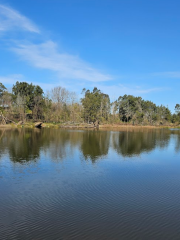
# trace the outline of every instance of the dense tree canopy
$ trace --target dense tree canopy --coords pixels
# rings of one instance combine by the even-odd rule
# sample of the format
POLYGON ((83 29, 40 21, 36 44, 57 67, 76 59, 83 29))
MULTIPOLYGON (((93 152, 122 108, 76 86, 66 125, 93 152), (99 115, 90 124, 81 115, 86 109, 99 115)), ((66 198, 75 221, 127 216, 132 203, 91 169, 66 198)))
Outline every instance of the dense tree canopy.
POLYGON ((26 119, 27 114, 32 114, 28 116, 30 116, 33 118, 39 118, 43 117, 43 112, 44 100, 43 91, 41 87, 37 85, 29 84, 25 82, 19 82, 17 81, 15 85, 13 85, 12 91, 13 95, 14 103, 16 107, 16 112, 19 112, 22 117, 23 121, 27 120, 26 119))
POLYGON ((99 90, 95 87, 92 92, 89 90, 83 89, 83 91, 85 94, 81 101, 83 108, 83 117, 86 122, 93 122, 99 121, 103 118, 107 120, 108 118, 109 113, 110 109, 110 100, 108 95, 104 94, 99 90))
POLYGON ((37 85, 29 84, 25 82, 18 82, 18 80, 14 86, 13 84, 12 92, 14 95, 14 99, 17 99, 19 96, 24 102, 24 103, 28 109, 33 110, 34 107, 36 103, 36 99, 39 98, 43 98, 43 91, 41 87, 37 85))
POLYGON ((125 96, 120 96, 116 102, 115 103, 118 110, 120 120, 124 122, 130 122, 139 124, 142 123, 151 124, 151 125, 158 121, 161 124, 166 121, 170 122, 172 117, 171 114, 170 110, 166 107, 161 105, 162 106, 156 106, 153 102, 144 100, 140 97, 135 97, 131 95, 123 95, 125 96))
POLYGON ((12 93, 8 92, 5 86, 0 82, 0 94, 1 110, 8 117, 16 121, 22 120, 24 121, 31 120, 35 121, 40 119, 47 122, 61 123, 70 121, 74 123, 78 123, 82 122, 89 123, 107 123, 151 125, 162 125, 171 123, 176 124, 180 124, 180 104, 177 103, 175 107, 175 113, 172 115, 168 107, 162 105, 158 106, 151 101, 143 100, 141 96, 137 97, 132 95, 126 95, 121 96, 115 101, 111 103, 110 100, 109 95, 103 93, 95 87, 92 91, 83 88, 83 96, 80 102, 79 101, 76 94, 60 86, 58 86, 48 91, 46 95, 44 94, 43 90, 40 86, 31 84, 24 82, 16 82, 12 89, 12 93))

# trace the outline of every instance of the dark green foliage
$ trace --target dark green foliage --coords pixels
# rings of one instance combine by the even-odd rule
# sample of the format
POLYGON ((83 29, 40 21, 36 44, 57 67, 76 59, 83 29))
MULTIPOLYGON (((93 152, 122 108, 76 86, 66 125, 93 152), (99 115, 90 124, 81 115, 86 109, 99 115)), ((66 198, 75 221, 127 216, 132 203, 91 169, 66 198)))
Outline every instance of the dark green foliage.
POLYGON ((180 104, 176 104, 175 109, 176 114, 176 118, 174 118, 175 120, 175 122, 180 122, 180 104))
POLYGON ((13 85, 12 91, 14 95, 14 99, 16 100, 18 96, 22 97, 25 105, 29 110, 33 110, 34 107, 37 101, 36 99, 39 98, 37 99, 43 98, 43 91, 41 87, 37 85, 38 86, 36 86, 32 84, 33 83, 29 84, 25 82, 19 82, 17 81, 15 85, 13 85))
POLYGON ((139 97, 135 97, 131 95, 125 95, 123 96, 118 98, 117 105, 118 106, 120 119, 127 122, 131 120, 137 111, 141 114, 142 108, 140 109, 139 101, 140 102, 143 100, 139 97))
POLYGON ((77 100, 74 92, 70 92, 64 88, 60 87, 56 87, 49 92, 45 98, 42 88, 38 86, 24 82, 16 82, 12 89, 12 94, 8 93, 5 86, 0 82, 0 103, 4 105, 0 107, 3 112, 12 119, 23 120, 31 119, 36 120, 40 119, 49 122, 59 123, 68 122, 78 123, 83 121, 88 123, 93 122, 94 124, 99 122, 104 123, 122 123, 142 125, 161 125, 170 123, 179 124, 180 122, 180 104, 176 104, 175 109, 175 114, 172 115, 169 108, 162 105, 158 106, 153 102, 144 100, 140 97, 136 97, 132 95, 127 95, 121 96, 114 102, 110 103, 109 95, 103 93, 95 87, 92 91, 83 89, 84 96, 81 100, 81 103, 77 100), (5 109, 5 106, 9 106, 5 109))
POLYGON ((0 84, 0 97, 2 97, 4 91, 5 92, 7 90, 5 86, 1 83, 0 84))
POLYGON ((124 122, 130 122, 138 124, 154 124, 158 122, 162 125, 165 121, 170 122, 172 117, 171 118, 171 113, 169 109, 167 107, 160 105, 162 106, 156 106, 153 102, 144 100, 140 97, 135 97, 131 95, 123 95, 125 96, 120 96, 116 102, 116 108, 118 109, 119 115, 120 120, 124 122))
POLYGON ((93 122, 99 121, 103 118, 107 120, 110 110, 110 100, 108 95, 106 94, 100 93, 102 92, 95 87, 91 93, 90 90, 83 89, 83 90, 85 93, 84 99, 83 97, 81 100, 81 101, 83 108, 83 117, 86 122, 93 122))
POLYGON ((176 104, 175 109, 176 113, 179 114, 180 114, 180 104, 176 104))
POLYGON ((41 87, 37 85, 29 84, 25 82, 19 82, 17 81, 15 85, 13 85, 12 91, 13 95, 14 103, 17 107, 16 111, 19 112, 23 121, 26 120, 27 116, 30 118, 33 118, 34 120, 41 119, 43 118, 43 114, 45 105, 45 99, 44 101, 43 91, 41 87))

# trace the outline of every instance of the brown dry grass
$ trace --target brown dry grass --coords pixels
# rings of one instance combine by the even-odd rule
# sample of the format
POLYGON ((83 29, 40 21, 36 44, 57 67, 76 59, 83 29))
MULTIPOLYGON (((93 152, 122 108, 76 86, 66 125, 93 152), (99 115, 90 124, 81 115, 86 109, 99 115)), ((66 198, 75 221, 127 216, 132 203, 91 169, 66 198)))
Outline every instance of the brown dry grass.
POLYGON ((117 128, 115 129, 124 128, 134 128, 132 129, 139 128, 147 128, 151 129, 158 128, 171 128, 176 127, 178 126, 168 125, 161 125, 157 126, 153 125, 134 125, 126 124, 128 125, 124 124, 125 125, 117 124, 102 124, 104 125, 99 125, 99 128, 103 129, 106 128, 113 128, 111 129, 117 128))

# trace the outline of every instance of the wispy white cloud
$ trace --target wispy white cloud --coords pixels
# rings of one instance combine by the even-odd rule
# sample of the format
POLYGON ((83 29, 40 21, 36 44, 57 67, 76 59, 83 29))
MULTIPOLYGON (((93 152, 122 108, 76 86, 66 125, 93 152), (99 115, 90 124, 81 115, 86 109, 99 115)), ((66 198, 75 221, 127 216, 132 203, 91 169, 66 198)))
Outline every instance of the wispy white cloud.
POLYGON ((97 88, 101 89, 103 93, 108 93, 112 101, 116 100, 119 96, 122 96, 126 94, 128 95, 141 96, 145 94, 151 93, 154 92, 158 92, 168 90, 167 88, 144 88, 137 86, 129 86, 121 84, 113 85, 110 86, 104 85, 99 84, 98 86, 96 83, 97 88))
POLYGON ((0 76, 0 82, 5 85, 5 87, 9 88, 8 87, 10 86, 11 88, 13 84, 14 85, 17 81, 22 82, 26 82, 30 84, 33 83, 34 85, 38 85, 41 86, 42 89, 46 92, 46 91, 51 89, 55 87, 56 85, 57 87, 57 83, 45 83, 34 81, 29 81, 26 77, 21 74, 11 74, 13 75, 4 76, 0 76))
POLYGON ((169 71, 165 72, 153 73, 153 76, 163 77, 168 78, 180 78, 180 71, 169 71))
POLYGON ((20 14, 20 13, 13 9, 4 5, 0 5, 0 31, 6 31, 10 30, 19 29, 31 32, 39 33, 40 32, 37 26, 31 22, 28 18, 20 14))
POLYGON ((49 41, 44 43, 38 44, 20 44, 13 48, 13 51, 20 55, 22 59, 27 61, 33 66, 38 68, 50 70, 56 72, 61 79, 67 78, 68 79, 72 79, 85 80, 93 82, 107 81, 112 79, 112 76, 102 73, 98 70, 94 68, 77 56, 68 54, 68 53, 59 52, 57 45, 53 41, 49 41))
POLYGON ((12 85, 16 83, 16 81, 24 81, 24 76, 20 74, 14 74, 12 75, 4 76, 0 76, 0 82, 4 84, 5 86, 8 85, 12 85))
MULTIPOLYGON (((46 42, 42 42, 39 44, 34 44, 33 40, 27 44, 21 44, 25 40, 17 39, 11 39, 11 43, 15 44, 13 49, 11 48, 14 52, 20 56, 22 60, 30 63, 33 67, 43 69, 49 70, 56 73, 58 77, 56 79, 62 80, 67 79, 71 80, 96 82, 107 81, 114 78, 108 74, 102 72, 83 60, 78 56, 74 55, 58 50, 58 45, 54 41, 50 40, 46 42)), ((15 10, 9 7, 0 4, 0 31, 14 31, 22 30, 31 32, 40 33, 41 34, 36 36, 39 38, 46 38, 44 33, 39 31, 39 28, 34 24, 26 17, 21 14, 15 10)))

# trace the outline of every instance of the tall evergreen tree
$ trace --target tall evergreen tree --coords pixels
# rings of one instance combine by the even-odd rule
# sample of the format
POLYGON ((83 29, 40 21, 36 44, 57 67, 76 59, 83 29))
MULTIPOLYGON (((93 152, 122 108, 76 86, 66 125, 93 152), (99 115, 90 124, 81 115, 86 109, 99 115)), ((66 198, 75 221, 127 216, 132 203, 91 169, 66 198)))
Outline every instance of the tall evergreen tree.
POLYGON ((110 110, 110 103, 109 96, 105 94, 101 93, 102 92, 95 87, 94 88, 92 92, 89 90, 83 89, 84 94, 85 92, 84 98, 81 99, 81 101, 83 108, 83 117, 86 122, 91 122, 95 123, 96 121, 100 121, 102 117, 107 118, 110 110))

